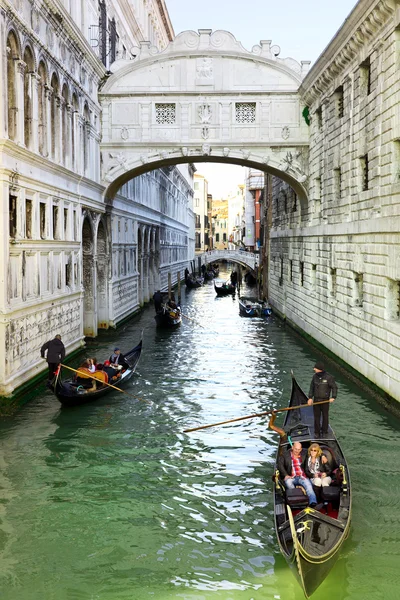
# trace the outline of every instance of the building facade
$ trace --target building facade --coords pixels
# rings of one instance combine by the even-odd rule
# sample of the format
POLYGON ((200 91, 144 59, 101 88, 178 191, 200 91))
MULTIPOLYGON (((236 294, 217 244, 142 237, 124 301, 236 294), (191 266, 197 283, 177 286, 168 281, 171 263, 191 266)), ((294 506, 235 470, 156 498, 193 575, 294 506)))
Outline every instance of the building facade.
POLYGON ((227 199, 213 199, 212 206, 213 232, 213 249, 219 250, 228 249, 228 218, 229 214, 228 201, 227 199))
MULTIPOLYGON (((301 206, 293 189, 278 180, 274 181, 269 288, 271 300, 275 308, 294 325, 311 336, 393 398, 400 400, 400 116, 398 91, 400 87, 400 50, 399 39, 400 16, 395 3, 376 0, 358 3, 340 30, 301 84, 300 92, 307 107, 310 135, 309 201, 301 206)), ((289 161, 297 161, 294 154, 289 161)))
POLYGON ((208 182, 206 178, 199 173, 194 173, 194 202, 195 224, 195 251, 197 254, 202 253, 210 248, 209 239, 210 230, 209 215, 209 205, 208 182))
POLYGON ((148 301, 157 286, 166 287, 168 272, 184 271, 194 245, 192 181, 194 169, 191 165, 151 172, 126 184, 118 192, 112 204, 105 203, 101 177, 100 142, 102 118, 97 92, 113 62, 119 59, 129 60, 136 55, 138 45, 147 38, 161 51, 175 37, 164 0, 96 2, 2 0, 0 8, 0 83, 2 87, 0 121, 2 207, 1 216, 0 275, 1 287, 0 308, 2 315, 0 322, 0 395, 6 395, 43 370, 39 347, 60 332, 68 353, 82 346, 84 335, 95 336, 99 329, 115 325, 148 301))
POLYGON ((239 184, 234 192, 230 193, 228 196, 228 249, 238 249, 239 247, 243 247, 242 242, 245 214, 245 184, 239 184))

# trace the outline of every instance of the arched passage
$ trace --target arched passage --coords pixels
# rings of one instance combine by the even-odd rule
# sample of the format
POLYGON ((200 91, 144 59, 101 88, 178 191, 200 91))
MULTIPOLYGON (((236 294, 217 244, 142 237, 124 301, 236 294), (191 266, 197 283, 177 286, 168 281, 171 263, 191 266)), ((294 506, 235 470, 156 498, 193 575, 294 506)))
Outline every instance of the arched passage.
POLYGON ((84 335, 90 337, 94 337, 97 333, 95 279, 94 242, 93 231, 91 223, 88 217, 85 217, 82 229, 82 252, 83 274, 84 302, 83 327, 84 335))
POLYGON ((20 57, 19 52, 19 46, 17 38, 13 31, 9 33, 7 40, 6 48, 7 50, 7 104, 8 126, 8 138, 15 141, 17 134, 17 115, 18 111, 17 98, 17 70, 16 63, 20 57))

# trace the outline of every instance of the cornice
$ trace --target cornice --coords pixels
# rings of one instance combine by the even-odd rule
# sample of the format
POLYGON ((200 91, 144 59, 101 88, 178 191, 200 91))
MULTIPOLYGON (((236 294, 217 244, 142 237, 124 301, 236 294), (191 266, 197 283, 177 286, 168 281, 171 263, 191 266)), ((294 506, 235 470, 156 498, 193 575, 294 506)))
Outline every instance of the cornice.
POLYGON ((299 89, 300 94, 307 104, 311 104, 321 96, 336 79, 357 56, 362 48, 376 39, 377 35, 394 15, 396 10, 396 6, 400 4, 400 0, 360 0, 335 36, 319 57, 304 79, 299 89))
POLYGON ((157 6, 167 34, 168 40, 172 42, 175 36, 172 24, 169 15, 165 2, 165 0, 156 0, 157 6))

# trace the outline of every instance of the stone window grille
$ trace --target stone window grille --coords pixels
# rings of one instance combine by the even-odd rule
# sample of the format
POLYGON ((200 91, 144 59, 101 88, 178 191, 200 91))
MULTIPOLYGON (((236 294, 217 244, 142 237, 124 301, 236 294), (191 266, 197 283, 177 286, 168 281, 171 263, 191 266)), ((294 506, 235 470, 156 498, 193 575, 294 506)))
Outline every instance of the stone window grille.
POLYGON ((162 125, 176 124, 176 104, 172 103, 155 103, 155 111, 156 123, 162 125))
POLYGON ((386 316, 388 320, 400 320, 400 281, 388 279, 386 299, 386 316))
POLYGON ((256 103, 248 102, 241 102, 235 104, 236 123, 243 124, 248 124, 256 122, 256 103))
POLYGON ((365 191, 369 189, 369 168, 368 153, 360 158, 361 183, 361 187, 362 191, 365 191))
POLYGON ((339 167, 334 169, 334 187, 336 196, 339 200, 342 196, 342 177, 341 168, 339 167))
POLYGON ((331 298, 336 298, 337 290, 337 272, 336 268, 331 268, 330 271, 330 276, 329 291, 331 298))
POLYGON ((353 272, 353 276, 354 280, 353 290, 354 306, 362 307, 363 305, 364 300, 363 295, 363 274, 361 273, 353 272))
POLYGON ((304 261, 300 261, 300 284, 303 288, 304 284, 304 261))
POLYGON ((339 86, 335 91, 336 107, 337 118, 341 119, 344 115, 344 93, 343 86, 339 86))
POLYGON ((360 65, 360 91, 363 96, 368 96, 371 92, 371 67, 370 56, 360 65))

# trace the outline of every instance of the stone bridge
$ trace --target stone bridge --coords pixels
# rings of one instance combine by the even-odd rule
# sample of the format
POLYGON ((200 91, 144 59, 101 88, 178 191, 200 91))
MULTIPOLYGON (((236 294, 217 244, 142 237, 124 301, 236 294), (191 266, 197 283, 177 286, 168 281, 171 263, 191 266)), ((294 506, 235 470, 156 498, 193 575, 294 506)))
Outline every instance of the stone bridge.
POLYGON ((225 260, 237 263, 250 269, 251 269, 254 273, 259 263, 259 256, 260 255, 244 251, 234 250, 213 250, 198 255, 196 256, 197 260, 201 258, 201 264, 207 264, 221 260, 225 260))

